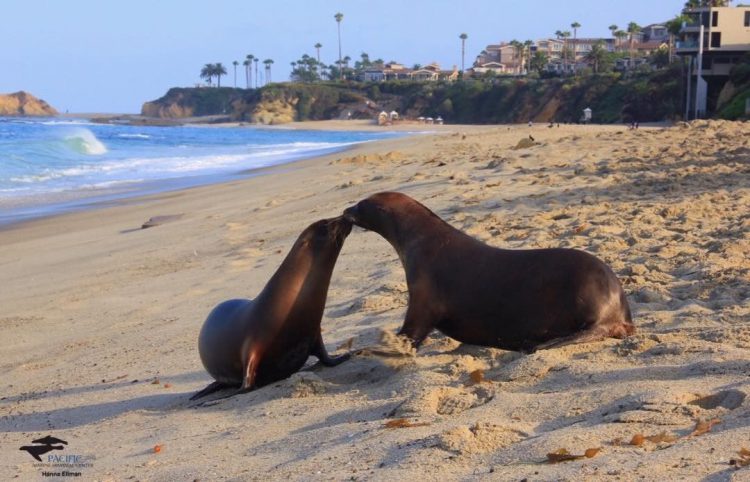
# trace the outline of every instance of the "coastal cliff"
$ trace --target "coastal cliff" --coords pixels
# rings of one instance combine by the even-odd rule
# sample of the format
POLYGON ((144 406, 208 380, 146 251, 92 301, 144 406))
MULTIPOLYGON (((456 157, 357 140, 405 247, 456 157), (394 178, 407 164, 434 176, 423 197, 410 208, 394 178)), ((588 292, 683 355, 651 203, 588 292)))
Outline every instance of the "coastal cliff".
MULTIPOLYGON (((310 120, 347 119, 375 119, 379 112, 395 110, 404 118, 441 117, 449 124, 492 124, 536 122, 578 122, 586 108, 593 110, 593 123, 650 122, 679 119, 683 110, 684 88, 681 66, 676 64, 670 68, 653 72, 614 73, 550 79, 512 78, 476 79, 459 82, 425 82, 395 81, 382 83, 328 82, 311 84, 295 83, 272 84, 259 89, 209 88, 173 88, 162 98, 143 104, 143 116, 165 120, 204 116, 221 116, 222 120, 228 120, 268 125, 310 120)), ((739 66, 724 90, 709 100, 716 117, 727 119, 744 118, 745 99, 750 95, 750 66, 739 66)))
POLYGON ((229 114, 234 110, 233 103, 242 98, 244 94, 243 89, 223 88, 171 88, 165 95, 156 100, 144 103, 141 110, 142 116, 167 119, 175 119, 199 116, 203 116, 229 114))
POLYGON ((53 116, 59 113, 46 102, 24 91, 20 91, 12 94, 0 94, 0 116, 53 116))
POLYGON ((181 119, 199 116, 212 116, 223 115, 232 120, 268 125, 286 123, 298 120, 318 120, 338 118, 348 109, 357 111, 359 107, 365 106, 365 113, 360 113, 356 117, 369 118, 378 113, 371 107, 367 108, 366 96, 355 87, 337 85, 273 84, 259 89, 207 88, 172 88, 162 97, 156 100, 144 103, 141 110, 142 116, 164 119, 181 119))

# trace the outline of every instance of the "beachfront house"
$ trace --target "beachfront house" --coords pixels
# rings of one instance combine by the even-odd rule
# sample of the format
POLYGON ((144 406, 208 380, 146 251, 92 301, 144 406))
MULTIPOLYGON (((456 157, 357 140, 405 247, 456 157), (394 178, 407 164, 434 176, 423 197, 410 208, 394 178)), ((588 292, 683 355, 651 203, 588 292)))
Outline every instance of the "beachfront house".
POLYGON ((454 81, 458 79, 459 74, 457 66, 453 66, 453 70, 441 70, 440 66, 437 62, 433 62, 416 70, 410 71, 409 75, 411 80, 422 81, 436 81, 440 80, 447 81, 454 81))
POLYGON ((571 39, 567 40, 568 48, 574 52, 576 62, 581 62, 592 49, 593 45, 599 44, 608 52, 615 52, 615 40, 611 38, 580 38, 576 39, 571 39))
POLYGON ((370 67, 361 71, 358 75, 357 79, 364 82, 382 82, 394 80, 435 81, 453 81, 457 80, 459 75, 458 68, 454 65, 452 70, 441 70, 440 65, 434 62, 417 69, 410 69, 401 64, 392 62, 383 65, 370 67))
POLYGON ((723 1, 702 6, 687 6, 682 13, 689 19, 684 23, 681 32, 681 40, 677 42, 676 54, 687 58, 689 64, 686 111, 687 117, 701 116, 714 110, 715 105, 709 105, 708 100, 718 98, 718 94, 727 82, 730 71, 734 65, 740 62, 742 57, 750 52, 750 5, 724 6, 710 6, 714 4, 725 4, 723 1))
POLYGON ((379 68, 368 68, 363 71, 361 75, 362 77, 361 81, 368 82, 382 82, 386 80, 386 76, 385 69, 379 68))
POLYGON ((483 75, 489 73, 496 75, 503 75, 509 72, 504 64, 497 62, 488 62, 483 64, 477 65, 476 64, 468 71, 473 75, 483 75))
POLYGON ((640 67, 641 68, 649 66, 649 59, 646 57, 636 57, 638 56, 632 58, 628 56, 629 57, 622 57, 615 60, 614 69, 618 71, 623 71, 632 70, 640 67))
POLYGON ((651 24, 646 26, 641 30, 643 37, 643 42, 652 42, 656 41, 660 42, 665 43, 669 41, 669 32, 667 28, 664 24, 651 24))
POLYGON ((586 38, 568 39, 548 38, 535 41, 530 48, 530 52, 523 52, 508 43, 490 44, 477 57, 471 70, 472 74, 479 75, 491 72, 495 74, 516 75, 523 75, 527 74, 526 68, 527 56, 538 52, 546 55, 548 62, 545 68, 548 72, 560 74, 572 74, 590 66, 585 60, 586 55, 591 51, 594 45, 599 44, 608 52, 615 52, 617 47, 615 39, 609 38, 586 38), (563 59, 563 53, 568 51, 568 57, 563 59))
POLYGON ((483 73, 491 71, 497 74, 510 75, 522 75, 526 73, 522 63, 523 59, 519 51, 513 45, 503 42, 499 44, 490 44, 476 58, 472 68, 475 73, 483 73))
POLYGON ((535 44, 531 47, 532 55, 537 52, 540 52, 545 54, 549 60, 561 59, 564 46, 563 41, 559 39, 543 39, 535 42, 535 44))

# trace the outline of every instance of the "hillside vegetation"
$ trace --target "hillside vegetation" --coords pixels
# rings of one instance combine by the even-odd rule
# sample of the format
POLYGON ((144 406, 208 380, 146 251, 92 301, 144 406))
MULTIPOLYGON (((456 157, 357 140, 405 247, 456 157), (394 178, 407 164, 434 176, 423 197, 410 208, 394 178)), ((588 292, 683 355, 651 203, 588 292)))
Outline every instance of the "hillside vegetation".
MULTIPOLYGON (((593 122, 604 123, 661 121, 679 118, 683 110, 682 72, 680 64, 654 72, 631 73, 626 76, 616 73, 547 79, 513 78, 434 83, 398 81, 374 84, 352 82, 340 83, 276 83, 257 89, 209 88, 173 88, 161 99, 143 104, 142 115, 164 118, 177 118, 208 115, 225 115, 233 120, 264 124, 277 124, 295 121, 347 118, 373 118, 382 110, 395 110, 407 117, 443 117, 447 123, 485 124, 528 122, 577 122, 586 107, 593 109, 593 122)), ((725 93, 718 115, 725 118, 740 118, 744 113, 744 99, 750 91, 750 64, 747 71, 740 69, 733 79, 733 90, 725 93)))
POLYGON ((746 118, 745 109, 747 99, 750 99, 750 55, 746 55, 743 62, 736 65, 731 69, 729 82, 724 87, 720 96, 717 117, 730 120, 736 120, 742 118, 746 118))

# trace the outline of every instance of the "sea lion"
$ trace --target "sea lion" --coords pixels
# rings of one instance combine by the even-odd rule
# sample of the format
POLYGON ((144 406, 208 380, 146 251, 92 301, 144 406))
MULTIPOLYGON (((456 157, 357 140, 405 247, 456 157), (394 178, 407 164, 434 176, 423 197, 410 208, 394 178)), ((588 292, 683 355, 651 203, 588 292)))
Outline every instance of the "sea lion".
POLYGON ((342 217, 317 221, 303 231, 280 266, 255 300, 235 299, 222 302, 211 311, 200 332, 198 343, 199 353, 204 367, 216 381, 190 398, 194 400, 224 388, 238 387, 240 393, 286 378, 301 368, 310 355, 316 356, 324 366, 335 366, 349 358, 349 353, 334 358, 329 356, 323 343, 320 325, 333 269, 345 239, 353 225, 342 217))
POLYGON ((634 332, 629 306, 620 282, 608 266, 592 255, 576 249, 544 249, 510 250, 491 247, 454 228, 417 201, 401 193, 386 192, 376 194, 345 210, 344 216, 356 225, 380 234, 395 248, 405 270, 409 299, 405 321, 398 334, 407 336, 417 348, 434 328, 461 342, 525 352, 611 337, 622 338, 634 332))

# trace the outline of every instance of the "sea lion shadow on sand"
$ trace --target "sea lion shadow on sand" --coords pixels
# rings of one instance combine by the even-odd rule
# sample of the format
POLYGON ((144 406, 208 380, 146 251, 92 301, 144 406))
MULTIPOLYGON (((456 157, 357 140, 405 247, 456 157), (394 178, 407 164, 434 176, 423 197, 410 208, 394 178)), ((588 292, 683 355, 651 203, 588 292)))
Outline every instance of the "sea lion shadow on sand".
POLYGON ((202 327, 199 337, 199 353, 204 366, 215 381, 191 397, 195 400, 223 389, 234 388, 233 392, 223 398, 252 390, 286 378, 301 369, 311 355, 317 357, 324 366, 335 366, 349 358, 349 354, 333 357, 329 356, 324 345, 320 327, 333 268, 346 238, 351 230, 352 224, 341 217, 317 221, 303 231, 280 266, 255 300, 236 299, 223 302, 213 309, 202 327))

